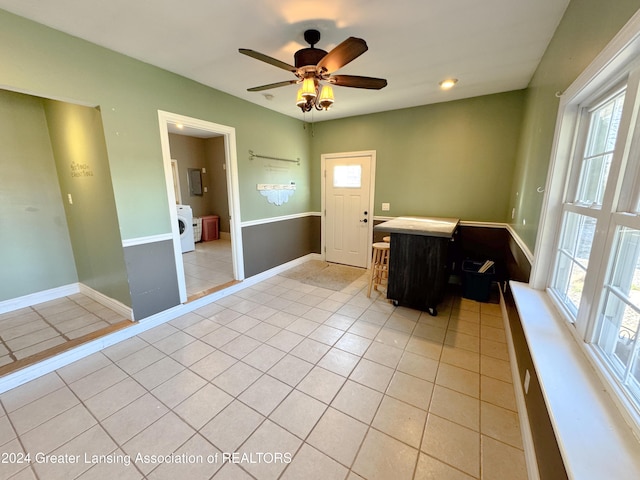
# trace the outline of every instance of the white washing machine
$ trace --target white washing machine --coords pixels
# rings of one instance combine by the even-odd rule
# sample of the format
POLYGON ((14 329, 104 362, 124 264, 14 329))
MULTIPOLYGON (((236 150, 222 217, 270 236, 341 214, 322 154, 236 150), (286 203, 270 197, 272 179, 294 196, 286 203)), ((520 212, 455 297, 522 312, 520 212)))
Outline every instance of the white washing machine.
POLYGON ((182 253, 183 253, 195 250, 194 234, 193 229, 193 215, 191 207, 188 205, 177 205, 177 214, 180 237, 181 241, 182 253))

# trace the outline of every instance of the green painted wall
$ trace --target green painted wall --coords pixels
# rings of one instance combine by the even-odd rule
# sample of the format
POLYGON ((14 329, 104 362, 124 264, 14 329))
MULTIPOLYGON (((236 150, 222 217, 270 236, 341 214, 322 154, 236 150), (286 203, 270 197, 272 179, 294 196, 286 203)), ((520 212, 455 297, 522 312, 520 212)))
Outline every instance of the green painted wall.
POLYGON ((126 305, 131 305, 131 301, 110 173, 104 138, 100 110, 57 101, 43 100, 44 108, 64 206, 79 281, 97 291, 126 305), (67 200, 70 194, 72 203, 67 200))
POLYGON ((221 137, 206 139, 205 148, 207 160, 207 174, 204 175, 209 183, 209 194, 211 198, 211 212, 215 215, 219 216, 219 231, 222 232, 230 233, 228 190, 227 177, 225 168, 224 139, 221 137))
POLYGON ((0 90, 0 297, 1 301, 74 283, 78 281, 52 150, 42 100, 31 96, 0 90))
POLYGON ((168 205, 162 160, 157 110, 164 110, 236 128, 242 219, 249 220, 308 211, 311 203, 308 169, 304 167, 272 171, 259 162, 249 160, 249 151, 281 157, 300 157, 304 165, 309 163, 309 145, 308 134, 301 121, 276 113, 187 79, 0 10, 0 85, 50 98, 100 107, 122 239, 129 239, 170 232, 168 205), (289 202, 281 207, 270 206, 256 191, 256 183, 286 182, 295 180, 299 189, 289 202))
MULTIPOLYGON (((249 131, 242 135, 242 147, 238 146, 238 159, 240 166, 240 186, 242 217, 243 221, 259 219, 310 211, 313 203, 314 180, 309 166, 313 164, 310 154, 309 130, 304 128, 303 122, 287 117, 281 117, 282 130, 276 124, 270 124, 271 117, 266 110, 261 109, 260 115, 254 118, 247 118, 252 123, 249 131), (257 190, 257 184, 267 183, 280 184, 288 184, 292 181, 296 183, 296 191, 283 206, 272 206, 257 190), (300 165, 293 163, 259 159, 250 160, 249 149, 255 154, 294 160, 300 158, 300 165)), ((238 141, 240 146, 240 134, 238 141)))
POLYGON ((572 0, 567 9, 527 89, 523 126, 519 145, 513 184, 509 204, 517 211, 512 225, 530 249, 534 250, 544 193, 538 193, 536 189, 545 187, 559 102, 556 94, 564 91, 599 53, 640 7, 640 0, 617 0, 610 2, 599 0, 572 0))
MULTIPOLYGON (((110 187, 116 212, 110 211, 105 226, 112 233, 94 245, 96 238, 75 221, 81 218, 95 226, 95 221, 114 205, 100 205, 84 198, 74 210, 69 239, 52 154, 49 150, 50 172, 41 172, 49 182, 45 190, 29 175, 30 165, 12 166, 16 182, 7 188, 4 173, 2 179, 2 197, 10 196, 22 205, 47 206, 46 216, 59 222, 52 227, 43 221, 41 229, 32 229, 37 214, 17 220, 6 235, 23 239, 34 234, 43 241, 22 242, 18 256, 15 249, 5 249, 6 241, 0 236, 1 254, 11 268, 2 271, 13 273, 11 290, 2 291, 2 298, 12 298, 79 281, 78 277, 110 296, 130 305, 128 278, 134 278, 138 272, 122 270, 122 241, 167 233, 171 230, 157 110, 168 111, 236 128, 236 135, 242 221, 310 211, 311 201, 308 132, 301 121, 268 110, 171 73, 97 46, 0 10, 0 84, 8 90, 27 92, 36 96, 100 109, 103 133, 99 140, 104 142, 108 164, 99 166, 106 182, 99 198, 106 199, 110 187), (283 207, 271 206, 256 190, 256 183, 287 183, 294 180, 298 187, 296 195, 283 207), (274 168, 249 158, 249 151, 281 157, 301 157, 304 167, 274 168), (58 258, 60 265, 50 262, 46 267, 57 273, 43 277, 41 259, 58 258), (96 249, 104 248, 104 258, 96 257, 96 249), (78 263, 78 274, 75 269, 71 243, 78 263), (62 237, 51 240, 53 230, 62 237), (107 171, 113 183, 107 185, 107 171)), ((40 121, 25 120, 25 126, 43 127, 47 138, 44 114, 40 111, 40 121)), ((74 140, 69 138, 56 147, 67 153, 74 140)), ((159 285, 137 285, 140 291, 156 291, 159 285)), ((28 136, 41 135, 27 132, 21 142, 30 143, 28 136)), ((172 256, 157 261, 173 265, 172 256)), ((11 157, 3 157, 2 164, 13 162, 11 157)), ((2 222, 16 219, 3 215, 2 222)), ((2 135, 8 135, 11 130, 5 127, 2 135)), ((19 154, 28 157, 30 148, 19 154)), ((17 156, 20 148, 16 145, 13 149, 17 156)))
POLYGON ((312 142, 314 199, 314 208, 320 210, 320 155, 326 153, 366 150, 376 150, 377 156, 374 215, 421 215, 460 218, 464 220, 505 222, 520 129, 524 91, 514 91, 505 93, 313 124, 312 142), (389 202, 392 209, 386 213, 381 210, 381 202, 389 202))

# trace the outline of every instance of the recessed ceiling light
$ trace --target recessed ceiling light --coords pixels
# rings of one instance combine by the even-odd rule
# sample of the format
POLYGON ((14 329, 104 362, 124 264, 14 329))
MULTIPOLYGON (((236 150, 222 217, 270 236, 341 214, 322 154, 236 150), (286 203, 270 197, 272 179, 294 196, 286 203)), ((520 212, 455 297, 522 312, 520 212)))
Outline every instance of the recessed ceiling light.
POLYGON ((441 89, 446 90, 451 89, 458 81, 458 79, 454 78, 450 78, 452 79, 447 79, 440 82, 439 83, 441 89))
POLYGON ((184 125, 180 123, 176 123, 175 126, 179 129, 183 129, 184 127, 184 125))

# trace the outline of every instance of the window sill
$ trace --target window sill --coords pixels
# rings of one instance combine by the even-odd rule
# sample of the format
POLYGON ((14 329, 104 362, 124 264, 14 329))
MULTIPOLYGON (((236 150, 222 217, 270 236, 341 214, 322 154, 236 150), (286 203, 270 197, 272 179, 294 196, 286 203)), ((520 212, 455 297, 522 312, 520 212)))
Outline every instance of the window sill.
POLYGON ((545 401, 569 478, 584 480, 610 478, 636 480, 640 477, 640 443, 610 397, 587 357, 550 301, 545 292, 531 288, 528 284, 511 281, 510 285, 545 401))

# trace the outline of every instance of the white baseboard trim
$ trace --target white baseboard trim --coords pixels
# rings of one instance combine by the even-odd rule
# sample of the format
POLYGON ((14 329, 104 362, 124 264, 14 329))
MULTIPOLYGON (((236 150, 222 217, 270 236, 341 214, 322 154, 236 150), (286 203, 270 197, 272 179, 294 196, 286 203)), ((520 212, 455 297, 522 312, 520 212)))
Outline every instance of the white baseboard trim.
POLYGON ((235 285, 189 303, 176 306, 141 320, 128 327, 74 348, 12 373, 0 377, 0 394, 25 383, 56 370, 115 344, 190 312, 219 299, 268 279, 288 269, 314 259, 320 258, 320 254, 309 254, 248 278, 235 285))
POLYGON ((514 388, 524 452, 528 476, 528 480, 540 480, 539 472, 533 437, 527 411, 524 395, 523 387, 520 382, 519 371, 507 311, 502 289, 500 287, 500 303, 506 336, 512 376, 512 381, 514 388))
POLYGON ((7 300, 0 302, 0 314, 10 312, 42 303, 78 293, 80 291, 78 283, 74 283, 38 292, 7 300))
POLYGON ((79 284, 79 292, 91 298, 102 305, 118 313, 128 319, 134 320, 132 308, 128 306, 89 287, 84 284, 79 284))
POLYGON ((253 284, 258 283, 266 279, 270 278, 291 268, 302 264, 308 261, 313 260, 318 260, 322 258, 321 254, 311 253, 288 262, 248 278, 244 281, 253 281, 252 285, 253 284))

